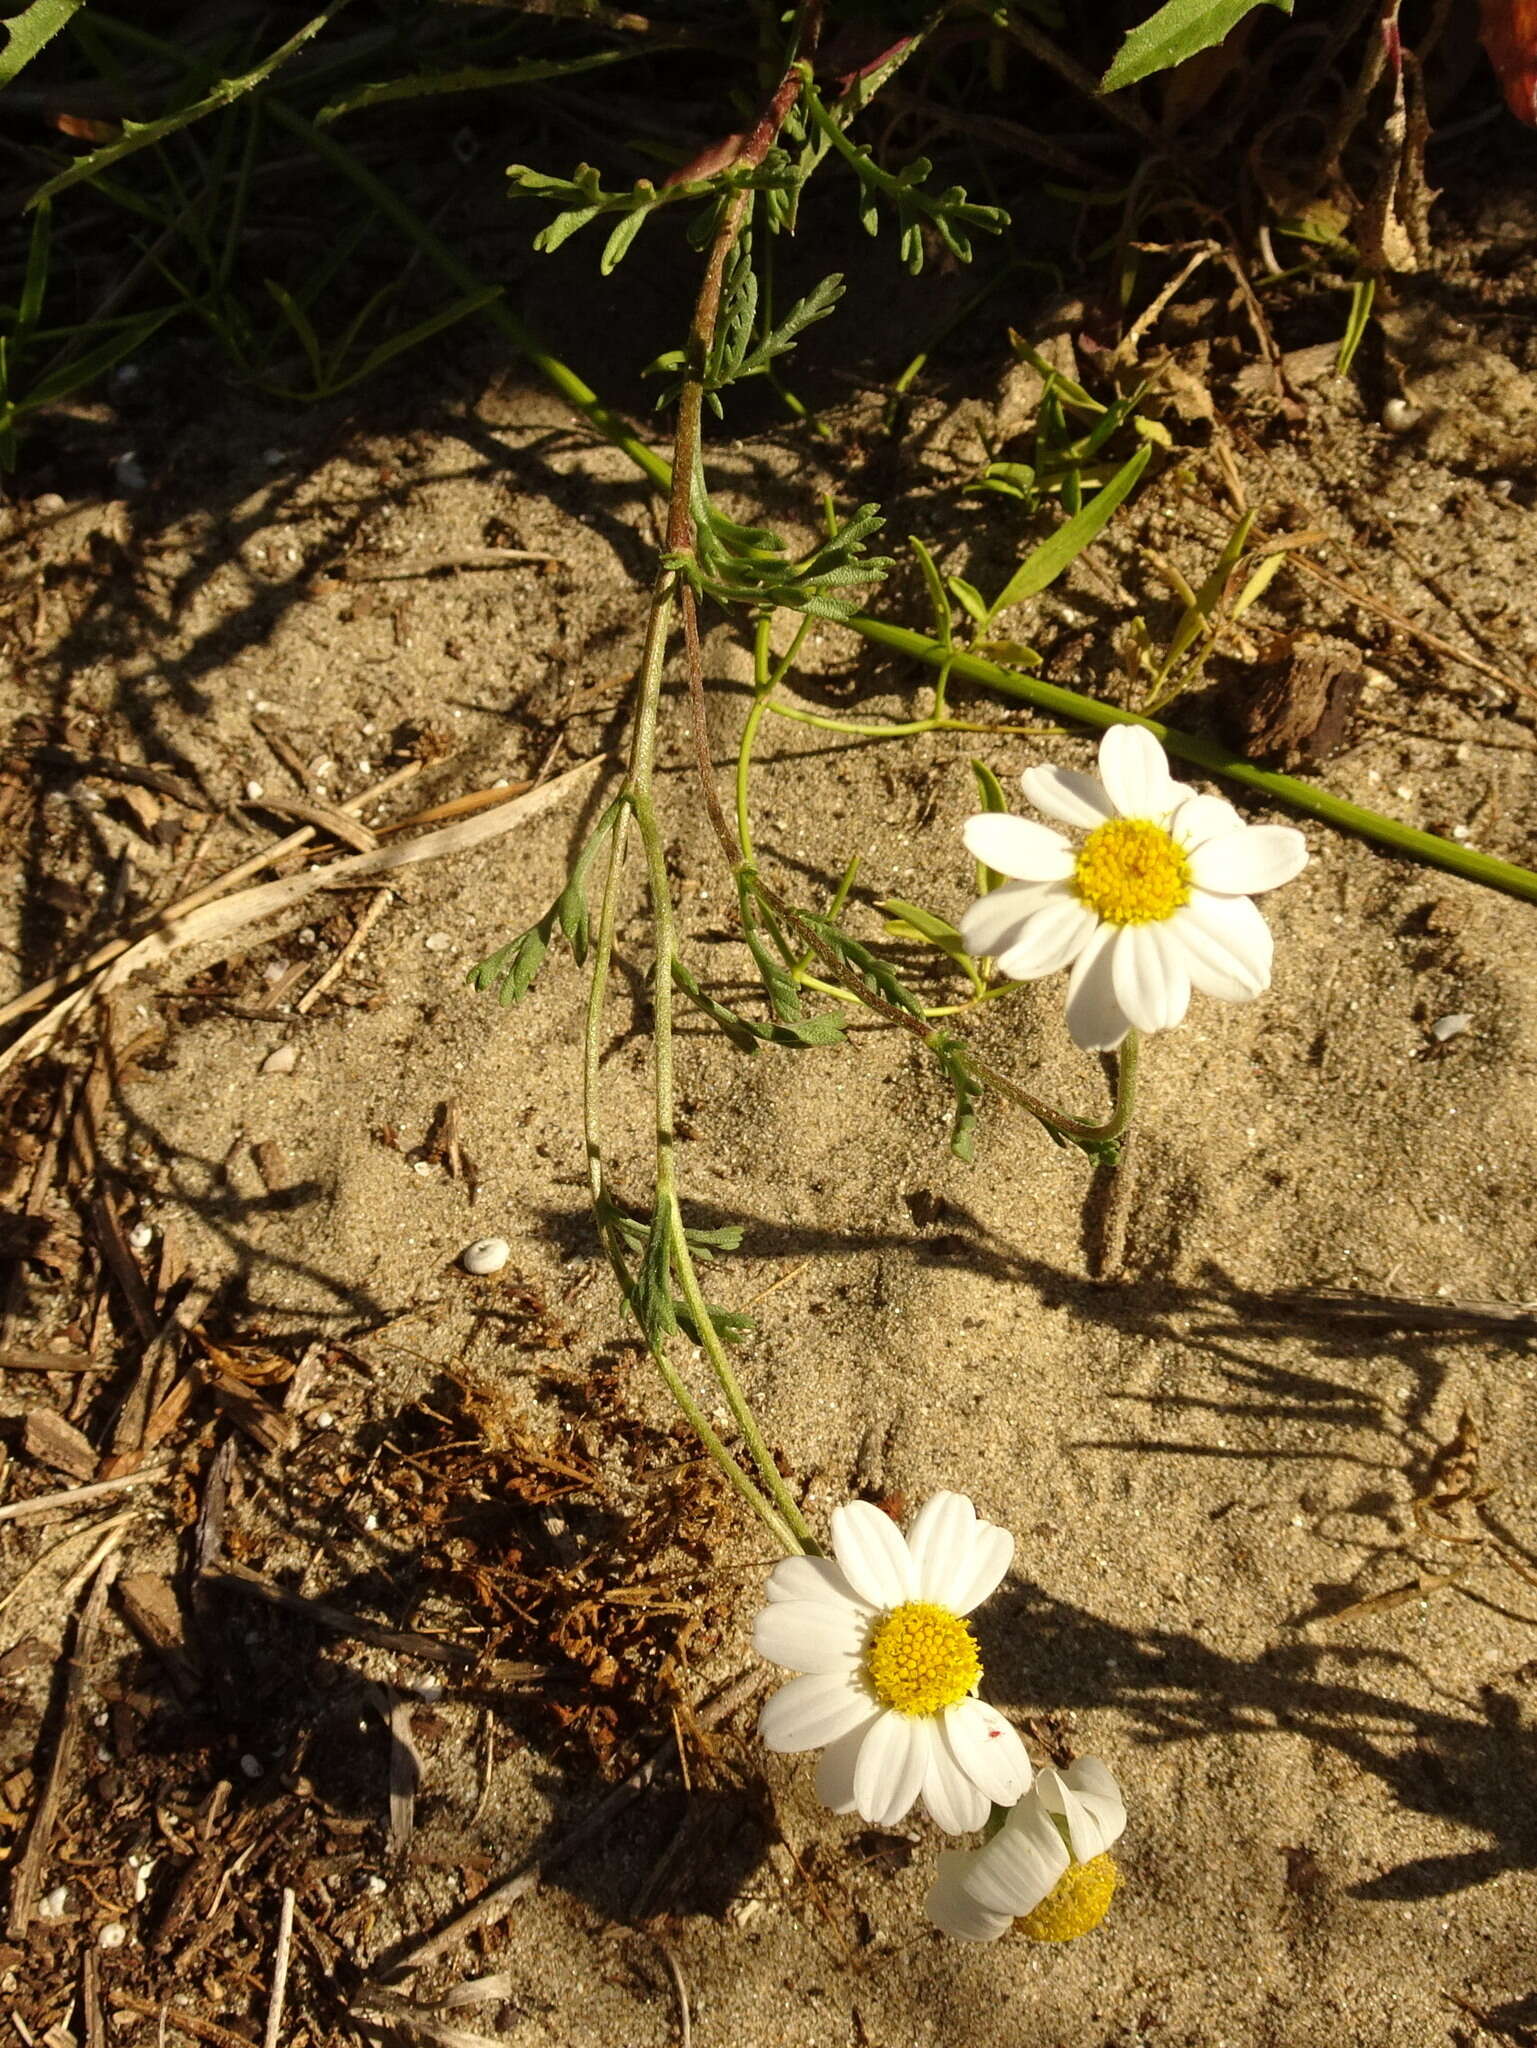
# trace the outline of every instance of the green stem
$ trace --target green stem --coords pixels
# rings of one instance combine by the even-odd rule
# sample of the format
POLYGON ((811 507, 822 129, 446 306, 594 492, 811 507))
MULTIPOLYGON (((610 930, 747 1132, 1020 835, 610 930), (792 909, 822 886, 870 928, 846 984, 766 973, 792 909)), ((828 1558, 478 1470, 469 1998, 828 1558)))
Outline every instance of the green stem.
POLYGON ((1529 902, 1537 902, 1537 873, 1396 821, 1282 773, 1264 770, 1222 745, 947 646, 926 635, 857 613, 844 622, 864 639, 939 668, 948 664, 954 673, 1060 717, 1101 729, 1117 724, 1135 724, 1152 731, 1170 753, 1215 775, 1255 790, 1292 809, 1463 878, 1529 902))
POLYGON ((1017 728, 964 721, 940 714, 909 722, 880 721, 866 722, 843 720, 808 712, 800 708, 771 702, 765 707, 779 717, 825 730, 878 739, 914 737, 936 731, 952 731, 1004 736, 1017 736, 1017 728))
MULTIPOLYGON (((602 1020, 611 965, 630 817, 633 811, 648 847, 659 845, 649 795, 662 676, 673 606, 673 579, 664 573, 654 591, 639 679, 639 696, 625 793, 629 801, 615 822, 594 944, 584 1028, 583 1093, 584 1140, 592 1202, 600 1219, 610 1205, 603 1160, 599 1114, 602 1020)), ((803 1547, 796 1529, 781 1516, 718 1436, 662 1348, 653 1342, 648 1347, 666 1388, 706 1451, 741 1500, 788 1553, 803 1547)), ((656 975, 658 1024, 657 1050, 658 1202, 661 1206, 664 1171, 670 1187, 672 1157, 670 977, 656 975), (667 1133, 665 1170, 662 1158, 662 1130, 667 1133)), ((599 1225, 604 1248, 625 1298, 632 1296, 633 1276, 611 1230, 599 1225)), ((664 922, 670 933, 670 900, 666 895, 664 866, 662 900, 668 904, 664 922)), ((670 1229, 677 1212, 673 1197, 668 1210, 670 1229)), ((672 957, 658 947, 659 960, 672 957)))

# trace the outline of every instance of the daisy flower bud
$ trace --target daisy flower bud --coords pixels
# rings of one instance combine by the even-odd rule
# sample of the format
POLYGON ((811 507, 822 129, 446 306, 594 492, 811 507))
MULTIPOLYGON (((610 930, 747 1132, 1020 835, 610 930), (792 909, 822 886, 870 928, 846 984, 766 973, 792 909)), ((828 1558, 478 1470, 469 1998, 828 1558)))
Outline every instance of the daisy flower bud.
POLYGON ((831 1517, 832 1558, 793 1557, 773 1569, 753 1634, 758 1654, 805 1675, 793 1678, 768 1700, 760 1717, 759 1735, 769 1749, 786 1753, 822 1749, 815 1780, 818 1796, 836 1812, 856 1811, 872 1825, 894 1826, 919 1799, 938 1826, 952 1834, 979 1829, 993 1804, 1012 1805, 1031 1782, 1031 1766, 1016 1729, 976 1696, 982 1673, 979 1649, 966 1618, 998 1586, 1013 1557, 1013 1538, 1006 1530, 979 1519, 969 1499, 946 1491, 923 1506, 906 1538, 880 1509, 862 1500, 841 1505, 831 1517))
POLYGON ((1077 849, 1054 828, 998 811, 972 816, 964 827, 965 844, 975 857, 1009 879, 966 911, 959 930, 972 957, 992 956, 1006 978, 1031 981, 1070 968, 1065 1018, 1074 1041, 1086 1050, 1115 1050, 1131 1029, 1151 1033, 1183 1022, 1193 988, 1232 1002, 1252 999, 1269 987, 1273 947, 1269 929, 1250 898, 1296 877, 1309 858, 1302 835, 1291 827, 1247 824, 1228 802, 1173 781, 1163 748, 1146 728, 1116 724, 1105 733, 1099 748, 1099 778, 1049 765, 1032 766, 1020 779, 1026 798, 1049 817, 1088 834, 1077 849))
POLYGON ((1113 1776, 1098 1759, 1081 1758, 1065 1772, 1044 1768, 998 1830, 980 1849, 944 1852, 925 1906, 929 1916, 942 1931, 963 1940, 990 1942, 1015 1927, 1030 1940, 1064 1942, 1091 1930, 1104 1917, 1120 1879, 1118 1869, 1108 1852, 1125 1828, 1126 1812, 1113 1776))

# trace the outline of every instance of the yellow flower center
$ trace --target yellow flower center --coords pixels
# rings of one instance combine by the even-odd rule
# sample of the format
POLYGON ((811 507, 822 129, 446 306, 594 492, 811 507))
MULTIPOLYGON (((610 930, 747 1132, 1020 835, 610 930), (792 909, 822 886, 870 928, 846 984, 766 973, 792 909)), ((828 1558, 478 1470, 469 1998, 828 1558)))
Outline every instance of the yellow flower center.
POLYGON ((1049 1895, 1031 1913, 1016 1920, 1016 1929, 1030 1940, 1041 1942, 1066 1942, 1095 1929, 1106 1914, 1119 1881, 1119 1870, 1110 1855, 1104 1852, 1083 1863, 1072 1863, 1049 1895))
POLYGON ((1122 926, 1165 920, 1189 900, 1191 891, 1190 864, 1184 851, 1163 827, 1145 819, 1116 818, 1095 829, 1084 843, 1076 863, 1074 885, 1079 898, 1106 923, 1122 926))
POLYGON ((981 1664, 973 1634, 965 1620, 930 1602, 908 1602, 891 1611, 876 1627, 866 1654, 866 1673, 882 1703, 908 1716, 932 1716, 969 1695, 981 1678, 981 1664))

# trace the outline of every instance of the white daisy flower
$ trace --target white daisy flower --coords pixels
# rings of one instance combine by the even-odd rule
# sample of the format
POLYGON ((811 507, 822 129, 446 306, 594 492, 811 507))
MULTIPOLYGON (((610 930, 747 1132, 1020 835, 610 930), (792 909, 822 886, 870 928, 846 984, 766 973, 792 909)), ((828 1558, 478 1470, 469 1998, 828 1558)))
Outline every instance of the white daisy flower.
POLYGON ((1021 1739, 1010 1723, 976 1697, 982 1665, 966 1616, 995 1590, 1012 1560, 1013 1538, 1006 1530, 979 1519, 969 1499, 947 1491, 926 1502, 905 1539, 886 1513, 861 1500, 839 1506, 830 1520, 834 1558, 792 1557, 774 1566, 753 1634, 759 1654, 800 1673, 771 1696, 761 1714, 759 1732, 768 1749, 785 1753, 822 1749, 815 1780, 817 1795, 837 1813, 856 1811, 872 1825, 894 1826, 920 1797, 932 1819, 948 1833, 980 1829, 993 1803, 1010 1806, 1031 1783, 1031 1767, 1021 1739))
POLYGON ((1104 734, 1099 750, 1099 778, 1049 765, 1031 767, 1020 777, 1024 794, 1039 811, 1088 835, 1078 849, 1051 827, 1005 813, 983 813, 966 820, 964 842, 975 857, 1009 879, 967 909, 960 932, 972 957, 991 956, 1010 980, 1034 980, 1071 967, 1065 1016, 1072 1038, 1085 1050, 1114 1050, 1132 1028, 1148 1033, 1180 1024, 1193 988, 1232 1002, 1252 999, 1269 987, 1273 945, 1268 926, 1250 899, 1297 876, 1308 859, 1304 837, 1290 826, 1247 825, 1229 803, 1174 782, 1163 748, 1146 728, 1116 724, 1104 734))
POLYGON ((1065 1942, 1091 1930, 1105 1916, 1120 1876, 1108 1852, 1124 1830, 1127 1815, 1114 1777, 1098 1759, 1081 1758, 1064 1773, 1044 1768, 997 1832, 979 1849, 944 1852, 925 1906, 929 1916, 947 1935, 979 1942, 995 1940, 1016 1924, 1027 1939, 1065 1942))

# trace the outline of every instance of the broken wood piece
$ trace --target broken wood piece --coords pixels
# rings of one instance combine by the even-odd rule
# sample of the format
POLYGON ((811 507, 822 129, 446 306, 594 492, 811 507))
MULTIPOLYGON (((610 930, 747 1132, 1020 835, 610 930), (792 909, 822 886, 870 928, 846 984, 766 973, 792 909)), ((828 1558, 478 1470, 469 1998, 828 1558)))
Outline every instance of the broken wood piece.
POLYGON ((35 1808, 25 1848, 15 1870, 7 1928, 12 1939, 24 1938, 33 1918, 49 1856, 54 1826, 63 1792, 67 1768, 81 1714, 85 1680, 108 1593, 120 1561, 113 1554, 101 1564, 79 1616, 67 1665, 57 1737, 43 1788, 35 1808))
POLYGON ((39 1408, 28 1411, 24 1421, 23 1448, 29 1458, 78 1481, 89 1481, 95 1477, 98 1461, 95 1449, 81 1431, 54 1410, 39 1408))
POLYGON ((278 2048, 281 2039, 285 1997, 290 1960, 296 1896, 292 1887, 283 1890, 271 1994, 264 2037, 264 2048, 278 2048))
POLYGON ((422 1775, 421 1757, 416 1747, 411 1718, 411 1701, 385 1687, 389 1739, 389 1852, 396 1857, 402 1856, 409 1845, 415 1824, 415 1799, 422 1775))
POLYGON ((187 783, 169 773, 144 767, 107 756, 80 754, 65 746, 49 743, 35 749, 34 758, 40 765, 67 770, 82 778, 106 779, 154 792, 186 808, 203 813, 210 812, 210 804, 187 783))
POLYGON ((108 1479, 0 1506, 0 1522, 22 1519, 80 1505, 135 1486, 151 1483, 167 1476, 171 1469, 170 1464, 159 1464, 108 1479))
POLYGON ((57 1353, 26 1348, 8 1347, 0 1351, 0 1371, 7 1370, 75 1375, 87 1373, 99 1368, 99 1361, 82 1352, 57 1353))
POLYGON ((318 831, 360 852, 368 852, 379 844, 375 833, 337 806, 306 799, 276 798, 265 794, 241 808, 265 810, 283 818, 312 826, 318 831))
POLYGON ((393 898, 393 891, 386 887, 376 891, 335 961, 327 967, 294 1006, 297 1014, 307 1014, 318 1000, 343 974, 361 949, 373 927, 393 898))
POLYGON ((142 1273, 130 1247, 113 1199, 104 1191, 95 1196, 90 1204, 90 1213, 96 1238, 113 1278, 124 1298, 141 1339, 148 1345, 158 1335, 158 1327, 151 1299, 142 1273))
POLYGON ((396 1630, 367 1621, 347 1611, 297 1593, 235 1563, 226 1563, 221 1571, 205 1575, 203 1583, 208 1590, 233 1590, 265 1601, 341 1635, 440 1664, 474 1664, 476 1651, 455 1643, 412 1631, 396 1630))
POLYGON ((120 1577, 117 1589, 119 1602, 131 1627, 162 1662, 179 1696, 185 1701, 196 1695, 199 1685, 195 1664, 188 1647, 182 1613, 171 1580, 155 1572, 137 1572, 120 1577))
POLYGON ((268 1453, 292 1449, 298 1438, 298 1421, 263 1399, 250 1386, 228 1374, 205 1369, 205 1376, 218 1404, 257 1446, 268 1453))

